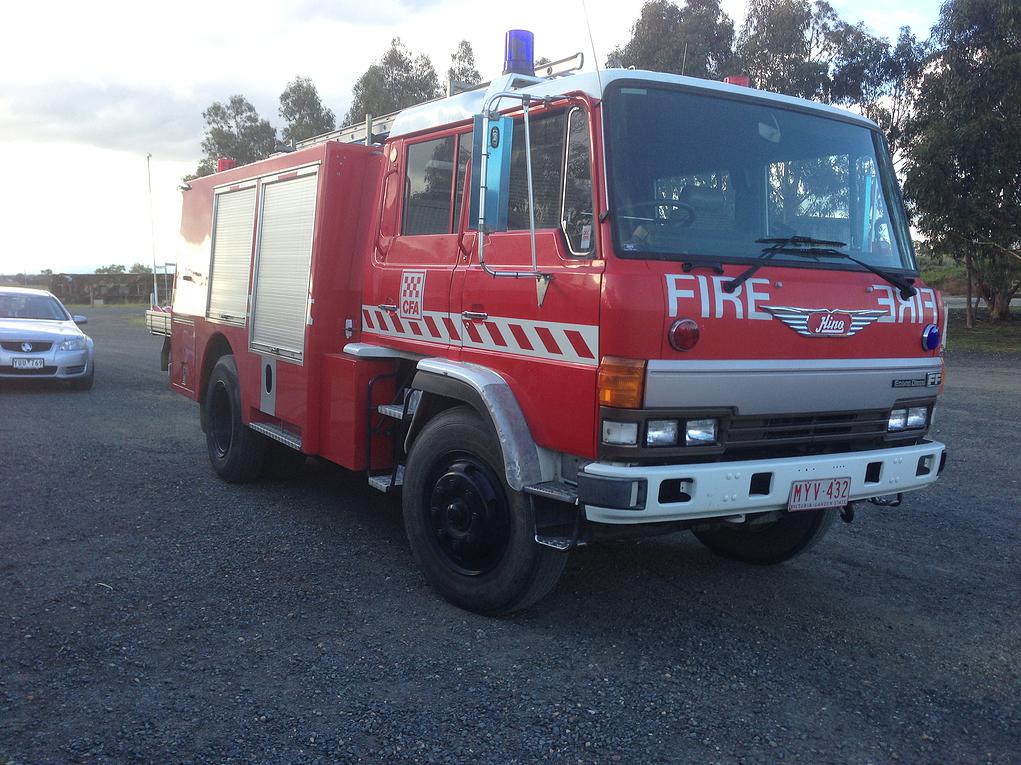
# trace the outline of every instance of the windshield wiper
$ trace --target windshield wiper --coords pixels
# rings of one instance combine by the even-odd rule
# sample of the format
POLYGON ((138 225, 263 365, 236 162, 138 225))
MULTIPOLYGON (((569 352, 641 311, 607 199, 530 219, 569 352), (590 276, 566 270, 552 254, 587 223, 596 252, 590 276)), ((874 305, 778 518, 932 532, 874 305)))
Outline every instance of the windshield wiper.
POLYGON ((764 238, 756 240, 757 243, 771 245, 763 250, 759 260, 723 286, 726 292, 732 293, 768 260, 780 253, 811 257, 836 257, 849 260, 882 278, 899 290, 901 298, 906 300, 914 296, 917 291, 911 280, 885 271, 835 248, 848 246, 844 242, 832 240, 824 240, 801 236, 792 236, 781 238, 764 238))
POLYGON ((822 255, 841 254, 833 247, 845 247, 846 243, 833 240, 824 240, 801 236, 794 236, 783 238, 767 238, 757 239, 756 243, 771 245, 762 250, 758 260, 743 272, 723 285, 725 291, 729 293, 733 292, 764 265, 766 261, 781 253, 817 258, 822 255), (801 245, 809 245, 809 249, 803 249, 801 245))

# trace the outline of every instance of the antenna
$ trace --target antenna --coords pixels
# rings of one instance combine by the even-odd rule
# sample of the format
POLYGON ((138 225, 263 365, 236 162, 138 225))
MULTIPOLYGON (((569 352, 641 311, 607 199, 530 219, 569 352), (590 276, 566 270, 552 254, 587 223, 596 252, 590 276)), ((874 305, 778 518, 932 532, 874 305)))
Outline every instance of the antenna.
POLYGON ((153 264, 153 288, 152 307, 155 308, 158 304, 158 290, 155 235, 152 197, 151 174, 151 153, 146 153, 149 211, 151 241, 153 264))
POLYGON ((602 98, 602 89, 599 58, 595 46, 585 0, 581 0, 587 28, 590 44, 592 50, 600 96, 602 98))

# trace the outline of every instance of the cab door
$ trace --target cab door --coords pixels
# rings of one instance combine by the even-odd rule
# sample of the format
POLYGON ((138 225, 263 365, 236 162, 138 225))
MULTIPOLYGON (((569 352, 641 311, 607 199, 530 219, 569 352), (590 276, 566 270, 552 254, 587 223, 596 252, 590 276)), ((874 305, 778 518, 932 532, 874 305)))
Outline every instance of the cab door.
MULTIPOLYGON (((384 180, 380 234, 374 249, 373 264, 362 312, 363 334, 387 337, 389 345, 428 355, 448 354, 458 335, 452 329, 449 315, 451 277, 458 257, 456 224, 460 203, 461 174, 456 173, 459 135, 452 133, 394 142, 387 147, 390 168, 384 180)), ((470 134, 465 140, 470 147, 470 134)))
POLYGON ((461 360, 496 369, 510 382, 537 442, 576 454, 590 453, 594 436, 596 375, 599 358, 599 308, 603 263, 595 239, 591 125, 586 108, 553 109, 529 118, 533 185, 532 201, 528 193, 524 127, 520 118, 514 124, 506 231, 487 233, 484 245, 485 266, 495 271, 530 272, 532 263, 529 208, 534 203, 536 258, 538 271, 551 277, 541 297, 534 276, 494 277, 479 263, 478 236, 474 231, 467 239, 470 257, 463 256, 454 281, 462 286, 452 305, 461 324, 461 360))

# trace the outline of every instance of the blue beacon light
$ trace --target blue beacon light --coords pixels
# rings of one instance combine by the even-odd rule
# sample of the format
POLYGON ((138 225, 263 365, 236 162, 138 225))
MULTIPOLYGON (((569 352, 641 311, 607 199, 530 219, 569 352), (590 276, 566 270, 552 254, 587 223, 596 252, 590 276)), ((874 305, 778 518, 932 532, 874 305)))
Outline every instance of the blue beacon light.
POLYGON ((507 32, 505 36, 505 51, 503 75, 511 74, 534 75, 534 36, 531 31, 515 29, 507 32))

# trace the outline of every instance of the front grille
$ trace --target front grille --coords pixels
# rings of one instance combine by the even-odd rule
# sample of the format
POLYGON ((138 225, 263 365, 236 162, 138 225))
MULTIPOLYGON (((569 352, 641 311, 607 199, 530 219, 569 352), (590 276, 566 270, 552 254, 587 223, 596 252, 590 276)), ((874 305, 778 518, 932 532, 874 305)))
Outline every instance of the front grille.
POLYGON ((78 365, 76 366, 71 366, 64 369, 65 374, 71 375, 76 374, 81 374, 85 369, 85 365, 78 365))
POLYGON ((16 369, 11 366, 4 366, 0 368, 0 374, 6 375, 27 376, 53 376, 56 372, 58 367, 52 366, 45 366, 41 368, 31 369, 16 369))
POLYGON ((0 345, 4 350, 17 353, 33 352, 42 352, 49 351, 53 344, 52 342, 30 341, 2 341, 0 345), (29 343, 32 347, 27 351, 22 347, 23 343, 29 343))
POLYGON ((730 420, 726 443, 727 451, 782 446, 812 447, 838 443, 853 443, 861 446, 873 442, 878 443, 886 436, 889 414, 886 409, 818 414, 785 416, 737 416, 730 420))

